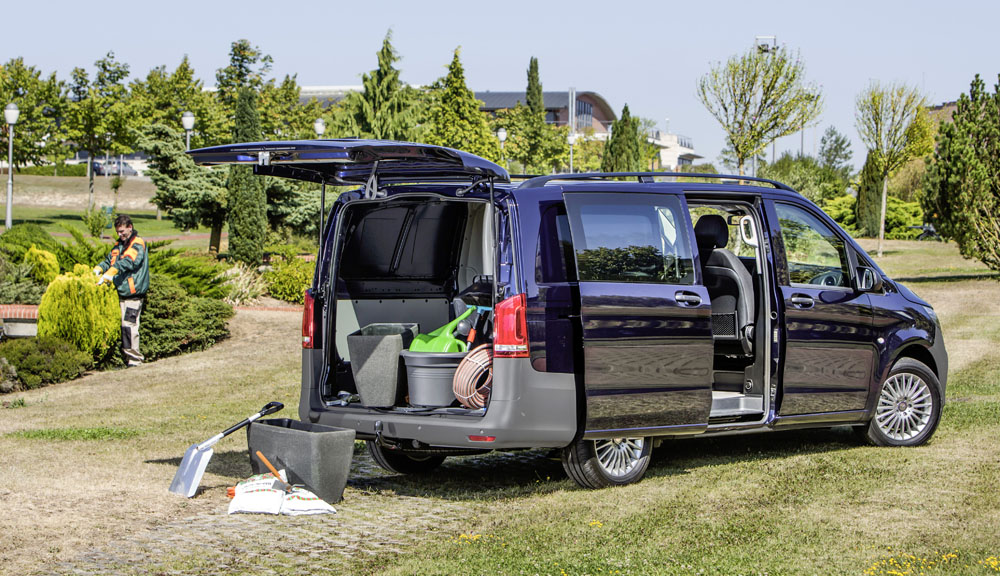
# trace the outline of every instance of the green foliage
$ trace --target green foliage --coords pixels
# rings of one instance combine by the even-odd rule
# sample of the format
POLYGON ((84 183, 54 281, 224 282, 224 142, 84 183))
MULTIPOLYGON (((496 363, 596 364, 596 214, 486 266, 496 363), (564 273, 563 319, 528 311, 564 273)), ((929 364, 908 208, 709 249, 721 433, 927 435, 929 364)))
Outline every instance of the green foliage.
POLYGON ((776 162, 762 166, 758 172, 759 176, 779 181, 790 186, 807 198, 817 203, 843 195, 847 187, 847 181, 841 179, 841 174, 834 170, 821 165, 815 157, 795 155, 785 152, 776 162))
POLYGON ((161 275, 151 275, 150 290, 141 316, 140 343, 143 354, 148 361, 188 352, 206 349, 216 342, 229 336, 229 332, 226 323, 233 313, 231 306, 219 300, 190 296, 172 277, 161 275))
POLYGON ((111 222, 111 217, 101 208, 94 206, 86 210, 81 218, 90 233, 91 237, 100 238, 107 225, 111 222))
POLYGON ((301 91, 295 75, 288 75, 279 83, 272 79, 265 83, 260 92, 256 110, 260 120, 260 132, 264 140, 315 139, 313 123, 324 112, 318 101, 314 97, 304 104, 300 100, 301 91))
POLYGON ((921 157, 912 159, 904 165, 890 178, 888 188, 888 194, 906 201, 917 201, 923 186, 926 170, 927 161, 929 158, 921 157))
POLYGON ((487 115, 479 109, 483 105, 466 86, 463 68, 459 58, 459 50, 456 49, 446 77, 438 82, 435 98, 435 105, 431 108, 428 121, 430 125, 425 136, 425 143, 460 149, 493 161, 500 161, 499 142, 489 128, 487 115))
MULTIPOLYGON (((524 172, 531 174, 545 173, 568 166, 568 144, 566 138, 569 129, 544 122, 544 114, 536 115, 527 107, 518 102, 514 108, 499 110, 490 125, 494 133, 501 128, 505 129, 508 135, 502 152, 505 158, 521 165, 524 172)), ((574 158, 575 168, 580 165, 577 158, 574 158)))
POLYGON ((856 226, 857 222, 856 213, 856 206, 857 200, 853 195, 846 194, 841 196, 827 200, 822 205, 822 209, 842 227, 846 231, 852 235, 856 235, 857 231, 856 226))
POLYGON ((263 276, 268 288, 268 293, 273 297, 281 300, 300 304, 304 302, 304 291, 310 287, 312 282, 315 264, 298 258, 291 258, 278 261, 271 270, 266 271, 263 276))
POLYGON ((150 273, 159 276, 169 276, 179 283, 189 295, 219 299, 226 298, 228 292, 225 268, 213 257, 184 253, 180 250, 175 249, 167 250, 156 250, 150 245, 149 260, 149 267, 150 273))
POLYGON ((37 283, 33 276, 33 265, 29 263, 18 263, 10 262, 4 259, 0 259, 0 304, 38 304, 46 287, 37 283))
MULTIPOLYGON (((265 178, 264 180, 267 205, 267 222, 271 230, 279 230, 283 229, 316 236, 319 220, 321 192, 319 184, 282 178, 265 178)), ((335 187, 327 186, 327 208, 336 197, 337 193, 335 187)))
POLYGON ((157 189, 152 202, 168 213, 175 226, 186 231, 201 224, 211 228, 210 251, 218 252, 220 246, 222 229, 225 222, 228 208, 228 192, 226 186, 227 170, 198 167, 186 153, 183 135, 168 126, 157 124, 144 128, 137 147, 149 156, 150 162, 147 172, 157 189))
POLYGON ((698 98, 723 128, 733 152, 736 167, 742 176, 747 160, 762 152, 766 146, 776 139, 793 133, 813 123, 818 117, 822 108, 822 97, 819 87, 805 83, 805 66, 801 58, 784 47, 764 53, 755 46, 743 54, 731 57, 725 64, 718 63, 698 82, 698 98))
POLYGON ((252 304, 257 302, 267 291, 267 284, 256 268, 239 263, 227 271, 226 287, 228 291, 224 301, 233 306, 252 304))
MULTIPOLYGON (((4 106, 11 102, 17 105, 20 113, 16 124, 13 151, 14 167, 40 163, 46 158, 60 157, 64 154, 65 144, 60 122, 65 115, 68 102, 63 81, 58 81, 54 72, 46 78, 33 66, 27 66, 20 56, 0 65, 0 101, 4 106)), ((8 143, 4 138, 4 155, 8 143)), ((50 167, 45 175, 53 175, 50 167)))
POLYGON ((850 177, 852 152, 850 140, 846 136, 839 133, 834 126, 828 126, 820 142, 819 159, 820 167, 836 172, 840 179, 846 182, 850 177))
MULTIPOLYGON (((266 198, 261 179, 254 176, 251 169, 245 166, 231 166, 227 185, 230 200, 228 213, 229 239, 229 255, 237 261, 253 265, 258 265, 262 262, 263 248, 267 231, 266 208, 266 198)), ((234 142, 252 142, 260 140, 260 125, 255 106, 255 93, 248 89, 242 89, 239 93, 235 119, 234 142)))
POLYGON ((881 210, 882 175, 877 163, 874 159, 874 153, 869 151, 859 176, 858 197, 856 208, 856 225, 859 235, 866 237, 876 237, 879 233, 881 210))
POLYGON ((48 285, 59 274, 60 268, 55 254, 46 250, 38 249, 33 244, 25 254, 24 263, 32 265, 32 276, 37 283, 44 285, 48 285))
POLYGON ((56 252, 59 244, 53 237, 40 226, 34 223, 17 223, 0 236, 0 252, 12 262, 22 262, 25 254, 32 246, 51 252, 56 252))
POLYGON ((60 265, 60 270, 64 272, 71 272, 76 265, 84 265, 88 270, 105 258, 111 248, 109 245, 86 238, 76 227, 62 226, 72 236, 72 242, 56 243, 55 253, 60 265))
POLYGON ((888 177, 911 159, 928 154, 933 148, 933 129, 924 98, 917 89, 901 84, 895 84, 883 87, 879 82, 873 82, 856 98, 856 124, 860 138, 872 153, 869 159, 874 162, 883 177, 888 177))
POLYGON ((384 38, 381 50, 377 54, 378 68, 362 76, 363 91, 349 93, 342 104, 346 113, 338 118, 342 120, 333 124, 341 133, 365 138, 407 140, 414 139, 417 121, 418 101, 419 97, 415 90, 401 82, 399 70, 393 66, 401 59, 391 43, 391 30, 384 38))
POLYGON ((70 164, 59 163, 52 164, 39 164, 31 166, 25 166, 17 169, 18 174, 41 176, 82 177, 87 175, 87 163, 70 164))
POLYGON ((105 361, 114 350, 120 336, 120 323, 121 317, 117 292, 109 283, 98 287, 92 273, 82 265, 76 271, 58 276, 51 282, 42 298, 38 312, 38 336, 57 336, 71 343, 97 363, 105 361))
POLYGON ((585 128, 581 137, 577 141, 574 147, 574 170, 577 172, 596 172, 600 171, 606 146, 605 141, 594 136, 594 131, 592 127, 585 128))
POLYGON ((940 125, 933 161, 929 163, 922 198, 922 204, 939 233, 956 241, 963 256, 980 260, 993 270, 1000 270, 1000 79, 994 86, 993 93, 989 93, 982 79, 977 75, 972 82, 968 93, 960 96, 951 121, 940 125))
POLYGON ((273 63, 271 56, 264 54, 258 46, 253 46, 247 38, 232 42, 230 50, 230 62, 228 66, 217 70, 216 75, 217 96, 218 100, 229 115, 234 114, 239 91, 245 88, 255 92, 260 91, 264 83, 264 78, 270 70, 273 63))
POLYGON ((0 343, 0 357, 4 357, 17 371, 18 377, 25 389, 33 389, 50 384, 71 380, 77 377, 91 365, 92 359, 89 355, 77 349, 73 344, 55 336, 40 336, 36 338, 13 339, 0 343))
POLYGON ((531 57, 529 63, 527 74, 526 105, 533 116, 541 116, 544 122, 545 109, 543 91, 539 75, 538 62, 537 57, 531 57))
POLYGON ((601 168, 605 172, 635 172, 641 170, 641 147, 639 129, 637 119, 633 119, 626 104, 622 111, 621 117, 613 123, 611 137, 605 147, 601 168))

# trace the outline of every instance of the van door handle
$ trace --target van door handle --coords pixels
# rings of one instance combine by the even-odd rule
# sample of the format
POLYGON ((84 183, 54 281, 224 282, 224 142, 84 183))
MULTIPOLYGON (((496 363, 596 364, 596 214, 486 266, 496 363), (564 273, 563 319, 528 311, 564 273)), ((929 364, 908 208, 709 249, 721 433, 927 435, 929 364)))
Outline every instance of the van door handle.
POLYGON ((687 306, 696 306, 701 304, 702 299, 699 295, 689 292, 679 291, 675 293, 675 299, 677 302, 687 306))
POLYGON ((800 294, 793 294, 790 299, 792 304, 799 308, 809 308, 813 307, 815 303, 814 299, 806 295, 800 294))

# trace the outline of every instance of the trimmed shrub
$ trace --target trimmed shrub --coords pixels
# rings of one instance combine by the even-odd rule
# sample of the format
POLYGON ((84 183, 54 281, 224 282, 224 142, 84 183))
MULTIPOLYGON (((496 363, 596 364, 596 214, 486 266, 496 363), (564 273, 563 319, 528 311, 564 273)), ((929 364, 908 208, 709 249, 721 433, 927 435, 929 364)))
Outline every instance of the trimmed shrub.
POLYGON ((160 276, 169 276, 178 282, 189 295, 221 299, 225 298, 229 292, 227 284, 226 267, 218 263, 213 257, 185 254, 176 249, 164 250, 156 250, 158 243, 150 243, 149 262, 150 273, 160 276))
POLYGON ((302 304, 304 300, 304 291, 310 287, 313 277, 315 264, 297 258, 279 261, 272 269, 264 273, 263 277, 268 286, 268 291, 271 296, 284 301, 302 304))
MULTIPOLYGON (((908 228, 912 226, 920 226, 923 222, 923 212, 918 202, 906 202, 898 198, 889 196, 887 200, 886 215, 886 239, 914 239, 920 234, 921 230, 908 228)), ((823 210, 829 215, 848 232, 854 236, 862 235, 858 228, 856 204, 857 200, 848 194, 826 202, 822 206, 823 210)), ((877 238, 878 232, 877 226, 875 235, 877 238)))
POLYGON ((81 231, 74 227, 63 225, 64 229, 72 236, 73 240, 64 244, 58 243, 54 251, 59 262, 61 271, 66 272, 73 270, 75 265, 82 264, 89 270, 105 258, 111 249, 110 245, 97 241, 87 239, 81 231))
POLYGON ((224 302, 209 298, 191 297, 173 277, 162 275, 151 275, 150 288, 145 306, 140 318, 140 349, 147 361, 193 351, 202 350, 227 337, 229 332, 225 322, 234 315, 232 308, 224 302))
POLYGON ((32 276, 33 265, 22 263, 18 264, 9 262, 0 257, 0 304, 38 304, 42 297, 45 287, 35 282, 32 276))
POLYGON ((49 285, 41 300, 38 312, 38 336, 56 336, 71 343, 99 364, 107 360, 115 349, 120 335, 120 324, 121 316, 117 293, 110 284, 97 286, 94 276, 86 266, 80 265, 73 272, 58 276, 49 285))
POLYGON ((51 384, 74 379, 81 375, 91 364, 91 358, 72 344, 56 336, 40 336, 36 338, 13 339, 0 344, 0 357, 5 358, 16 369, 18 378, 24 389, 28 390, 51 384))
POLYGON ((45 176, 67 176, 82 177, 87 175, 87 163, 71 164, 58 163, 54 165, 45 165, 21 167, 17 169, 18 174, 45 176))
POLYGON ((857 236, 856 197, 849 195, 843 195, 827 201, 822 204, 822 209, 842 227, 842 228, 853 236, 857 236))
POLYGON ((40 226, 34 223, 21 223, 13 226, 0 236, 0 251, 12 262, 18 263, 22 262, 27 251, 33 246, 49 252, 57 253, 60 245, 53 237, 40 226))
POLYGON ((39 284, 48 285, 59 273, 59 265, 55 254, 47 250, 39 249, 32 245, 25 254, 24 263, 32 265, 32 276, 39 284))

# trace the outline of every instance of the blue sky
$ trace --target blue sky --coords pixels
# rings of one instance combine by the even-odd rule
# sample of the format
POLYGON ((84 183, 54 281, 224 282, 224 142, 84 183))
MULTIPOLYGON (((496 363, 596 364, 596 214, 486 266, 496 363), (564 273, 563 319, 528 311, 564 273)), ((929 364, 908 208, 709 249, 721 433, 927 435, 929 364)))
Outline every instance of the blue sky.
MULTIPOLYGON (((949 2, 847 1, 836 3, 759 1, 753 2, 589 2, 420 2, 374 1, 224 2, 173 0, 169 2, 6 2, 0 13, 0 60, 22 55, 27 63, 66 79, 74 66, 88 67, 110 49, 139 76, 158 64, 173 69, 187 53, 198 75, 210 86, 216 69, 226 65, 230 42, 245 37, 274 57, 273 75, 297 74, 301 85, 359 85, 361 74, 376 66, 375 55, 387 30, 392 29, 404 81, 424 85, 443 75, 453 50, 459 45, 469 87, 475 90, 524 90, 529 57, 537 56, 545 90, 566 90, 569 86, 601 93, 618 112, 626 102, 633 114, 655 120, 662 129, 669 117, 671 131, 691 137, 698 152, 714 163, 724 144, 724 133, 696 98, 696 83, 711 65, 749 48, 757 35, 775 35, 779 43, 799 51, 807 67, 807 79, 821 85, 826 103, 818 128, 805 131, 805 151, 812 154, 829 124, 853 139, 854 164, 862 163, 865 155, 854 126, 854 100, 870 80, 907 83, 920 88, 932 103, 954 100, 967 89, 975 73, 981 73, 991 87, 1000 71, 996 25, 1000 18, 1000 3, 954 0, 949 2)), ((778 141, 777 151, 799 149, 801 138, 798 134, 778 141)))

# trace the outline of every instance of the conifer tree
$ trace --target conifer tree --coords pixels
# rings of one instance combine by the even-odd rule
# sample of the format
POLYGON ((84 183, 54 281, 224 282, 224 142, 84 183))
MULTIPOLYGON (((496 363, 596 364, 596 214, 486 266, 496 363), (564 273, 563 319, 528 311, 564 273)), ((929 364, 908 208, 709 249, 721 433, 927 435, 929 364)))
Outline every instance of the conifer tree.
POLYGON ((463 69, 459 56, 459 50, 456 49, 446 77, 439 82, 441 86, 435 99, 435 105, 430 109, 429 120, 430 126, 426 134, 426 143, 454 148, 475 154, 492 161, 500 161, 499 141, 490 130, 487 115, 479 109, 483 105, 466 86, 463 69))
POLYGON ((526 103, 533 115, 541 116, 544 122, 545 110, 543 92, 539 76, 538 61, 536 57, 531 57, 527 74, 527 80, 526 103))
POLYGON ((878 235, 880 226, 880 208, 882 185, 882 174, 878 167, 878 163, 873 160, 873 152, 869 151, 864 165, 860 173, 859 180, 858 194, 856 206, 856 220, 858 233, 864 237, 874 237, 878 235))
POLYGON ((640 170, 641 160, 641 145, 637 119, 633 119, 626 103, 623 109, 620 119, 614 122, 612 126, 612 134, 605 148, 601 169, 605 172, 634 172, 640 170))
MULTIPOLYGON (((229 253, 233 259, 251 265, 259 265, 262 260, 264 244, 267 230, 266 207, 266 199, 262 181, 252 173, 252 168, 244 166, 231 166, 229 174, 229 180, 227 186, 229 193, 229 253)), ((256 93, 251 89, 245 87, 239 90, 236 103, 234 133, 234 142, 252 142, 259 141, 261 136, 260 122, 256 110, 256 93)))

